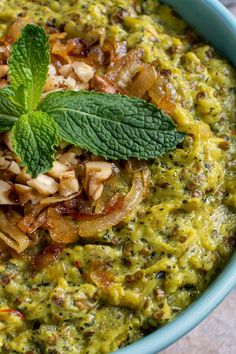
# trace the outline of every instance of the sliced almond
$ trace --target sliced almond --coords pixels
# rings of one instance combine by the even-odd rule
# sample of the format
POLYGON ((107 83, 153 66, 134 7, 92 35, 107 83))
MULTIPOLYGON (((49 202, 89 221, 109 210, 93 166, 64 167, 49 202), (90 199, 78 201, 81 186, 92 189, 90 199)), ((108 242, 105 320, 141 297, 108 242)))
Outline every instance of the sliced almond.
POLYGON ((34 200, 36 198, 36 194, 35 193, 31 187, 19 184, 14 184, 15 190, 20 201, 20 204, 23 205, 30 201, 34 200))
POLYGON ((76 165, 78 161, 77 161, 76 157, 76 153, 74 152, 67 152, 63 154, 58 158, 58 160, 59 162, 68 166, 72 165, 76 165))
POLYGON ((68 171, 61 174, 60 179, 60 196, 65 197, 70 196, 70 195, 78 192, 79 190, 79 183, 76 177, 75 176, 75 171, 68 171))
POLYGON ((14 161, 13 160, 10 164, 10 166, 8 168, 9 171, 17 175, 21 172, 20 169, 19 165, 14 161))
POLYGON ((38 191, 40 194, 45 195, 51 195, 56 193, 59 189, 59 183, 58 183, 52 178, 43 174, 42 174, 37 177, 37 178, 29 180, 27 183, 28 185, 38 191))
POLYGON ((7 75, 8 71, 8 65, 0 65, 0 79, 1 79, 7 75))
POLYGON ((113 169, 112 163, 110 163, 102 161, 90 161, 85 163, 85 172, 84 187, 88 195, 95 201, 99 199, 102 193, 103 189, 103 183, 111 176, 112 172, 112 167, 113 169))
POLYGON ((12 190, 12 186, 8 183, 2 180, 0 180, 0 205, 9 205, 14 204, 9 198, 10 191, 12 190))
POLYGON ((73 69, 72 65, 70 64, 64 64, 66 65, 62 65, 59 70, 59 73, 65 77, 68 77, 72 71, 73 69))
POLYGON ((5 132, 3 135, 3 140, 6 145, 9 149, 9 150, 13 151, 13 149, 11 139, 10 132, 5 132))
POLYGON ((93 78, 94 74, 94 69, 90 66, 87 64, 83 62, 73 62, 72 65, 75 72, 77 76, 82 82, 86 83, 90 81, 93 78))
POLYGON ((52 168, 48 173, 51 177, 56 178, 60 178, 60 175, 66 171, 67 170, 67 166, 66 165, 61 163, 57 161, 55 161, 53 162, 53 166, 52 168))

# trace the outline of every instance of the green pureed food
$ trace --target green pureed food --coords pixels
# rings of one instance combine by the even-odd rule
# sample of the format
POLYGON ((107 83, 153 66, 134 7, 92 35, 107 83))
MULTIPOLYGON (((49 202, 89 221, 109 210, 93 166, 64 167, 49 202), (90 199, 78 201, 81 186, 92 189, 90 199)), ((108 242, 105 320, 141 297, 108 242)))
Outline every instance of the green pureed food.
MULTIPOLYGON (((236 150, 235 146, 236 80, 235 71, 227 61, 219 57, 212 47, 205 43, 171 8, 156 1, 90 0, 31 1, 17 0, 0 0, 0 31, 3 38, 0 48, 11 45, 17 35, 18 25, 12 28, 12 23, 33 22, 45 27, 50 35, 51 51, 51 60, 57 71, 63 66, 77 60, 90 64, 97 76, 87 83, 81 79, 85 89, 114 93, 123 93, 143 99, 153 103, 171 116, 178 130, 186 134, 183 142, 162 157, 150 160, 145 163, 136 161, 114 161, 117 170, 112 179, 104 182, 102 194, 89 205, 90 218, 81 213, 76 220, 78 227, 78 239, 73 244, 51 243, 53 231, 42 223, 38 229, 29 236, 31 244, 23 253, 10 252, 0 244, 0 343, 1 353, 42 353, 61 354, 68 353, 95 354, 112 352, 138 339, 175 318, 178 313, 192 303, 221 270, 235 247, 236 212, 235 167, 236 150), (114 213, 114 209, 122 206, 126 195, 130 193, 133 175, 139 178, 144 165, 142 181, 146 190, 142 200, 116 225, 95 234, 91 231, 98 221, 93 215, 100 212, 114 213), (75 37, 80 51, 70 53, 67 44, 75 37), (118 194, 112 202, 108 201, 118 194)), ((10 216, 13 224, 29 211, 29 201, 20 211, 14 206, 0 206, 0 220, 10 216)), ((0 180, 24 184, 27 177, 21 173, 21 180, 10 173, 5 173, 1 165, 0 180)), ((100 159, 76 148, 82 165, 88 161, 96 161, 100 159)), ((9 154, 1 136, 0 159, 9 154)), ((61 144, 56 158, 60 161, 60 156, 69 147, 61 144)), ((48 210, 52 221, 55 210, 51 206, 48 210)), ((6 53, 2 48, 0 53, 3 64, 6 53)), ((59 227, 63 235, 61 220, 57 214, 59 227)), ((0 83, 7 84, 7 78, 3 75, 0 83)), ((70 207, 59 204, 60 211, 70 207)), ((79 180, 81 171, 76 171, 79 180)))

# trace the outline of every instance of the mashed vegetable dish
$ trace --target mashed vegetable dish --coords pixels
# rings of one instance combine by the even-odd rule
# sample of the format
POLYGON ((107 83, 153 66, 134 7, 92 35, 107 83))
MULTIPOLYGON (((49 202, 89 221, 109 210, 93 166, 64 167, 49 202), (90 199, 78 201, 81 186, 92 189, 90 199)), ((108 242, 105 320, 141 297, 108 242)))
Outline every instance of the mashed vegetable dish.
MULTIPOLYGON (((42 95, 47 101, 52 91, 92 91, 139 98, 153 104, 172 119, 178 130, 184 134, 183 141, 160 157, 148 159, 107 159, 61 139, 57 149, 52 168, 32 178, 12 146, 11 133, 4 128, 0 136, 0 353, 92 354, 109 353, 133 342, 170 321, 198 297, 224 266, 236 245, 235 231, 236 227, 235 148, 236 126, 236 77, 234 68, 198 36, 170 7, 153 0, 96 0, 0 0, 0 90, 7 89, 9 82, 9 60, 12 48, 21 35, 21 31, 27 24, 40 25, 48 34, 51 55, 48 74, 42 95)), ((0 112, 4 108, 0 98, 0 112)))

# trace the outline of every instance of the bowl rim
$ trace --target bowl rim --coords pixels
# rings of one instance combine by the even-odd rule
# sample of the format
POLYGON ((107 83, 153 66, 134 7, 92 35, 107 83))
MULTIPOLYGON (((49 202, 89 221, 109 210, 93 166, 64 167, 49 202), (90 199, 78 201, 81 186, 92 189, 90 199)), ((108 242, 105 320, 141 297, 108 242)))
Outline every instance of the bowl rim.
MULTIPOLYGON (((115 352, 117 354, 135 354, 139 353, 146 354, 155 354, 159 352, 172 344, 189 332, 208 316, 224 299, 236 285, 236 250, 224 268, 201 295, 186 309, 177 316, 174 320, 141 339, 131 344, 126 347, 115 352)), ((230 34, 231 34, 234 45, 234 51, 231 47, 229 50, 226 43, 221 47, 213 39, 208 37, 208 35, 201 33, 207 39, 218 49, 236 66, 236 57, 233 57, 233 53, 236 48, 236 18, 217 0, 197 0, 204 9, 208 10, 210 18, 212 15, 215 21, 218 21, 220 26, 230 34)), ((179 0, 177 7, 185 5, 186 7, 189 0, 179 0)), ((163 0, 163 2, 170 4, 178 11, 172 0, 163 0)), ((190 22, 193 26, 199 29, 197 24, 190 22)), ((182 16, 186 21, 186 16, 182 16)))
POLYGON ((233 15, 222 3, 217 0, 191 0, 191 10, 189 13, 189 0, 159 0, 163 3, 173 6, 183 19, 196 29, 199 34, 204 38, 211 43, 214 48, 222 54, 236 67, 235 45, 236 41, 236 19, 233 15))

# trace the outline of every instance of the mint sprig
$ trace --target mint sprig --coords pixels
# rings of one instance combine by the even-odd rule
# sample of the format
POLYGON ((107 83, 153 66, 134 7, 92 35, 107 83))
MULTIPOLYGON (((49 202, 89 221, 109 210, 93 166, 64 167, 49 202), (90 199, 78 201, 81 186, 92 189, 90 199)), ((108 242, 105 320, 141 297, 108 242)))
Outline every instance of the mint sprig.
POLYGON ((23 112, 24 111, 21 105, 16 102, 15 96, 14 92, 10 86, 0 89, 0 132, 4 132, 9 130, 11 129, 18 118, 23 112))
POLYGON ((41 110, 46 112, 53 118, 59 127, 60 138, 72 144, 77 145, 94 153, 111 159, 127 159, 131 157, 136 157, 140 159, 148 159, 163 155, 167 151, 174 149, 183 139, 183 134, 177 131, 175 126, 170 118, 162 111, 143 100, 122 95, 108 94, 84 91, 77 92, 69 91, 50 93, 39 106, 41 110))
POLYGON ((28 25, 23 30, 21 36, 13 46, 9 62, 9 73, 11 84, 17 94, 21 94, 20 103, 24 106, 26 111, 31 111, 37 108, 48 73, 48 68, 50 61, 50 51, 48 37, 44 29, 38 26, 28 25))
POLYGON ((12 130, 12 143, 14 151, 21 157, 23 165, 26 165, 32 176, 34 177, 43 172, 47 172, 51 167, 54 159, 55 147, 58 143, 58 128, 52 117, 41 111, 37 111, 24 114, 17 120, 12 130))
POLYGON ((86 149, 94 154, 114 159, 127 159, 131 157, 136 157, 140 159, 147 159, 160 156, 173 149, 183 140, 184 134, 178 131, 172 120, 166 113, 144 100, 123 95, 115 95, 81 91, 62 91, 49 94, 43 101, 39 103, 42 92, 46 81, 50 56, 48 37, 43 28, 28 24, 23 30, 20 38, 13 46, 9 64, 9 71, 11 86, 0 90, 0 132, 12 129, 11 134, 14 150, 33 178, 51 168, 55 153, 55 149, 61 139, 86 149))

